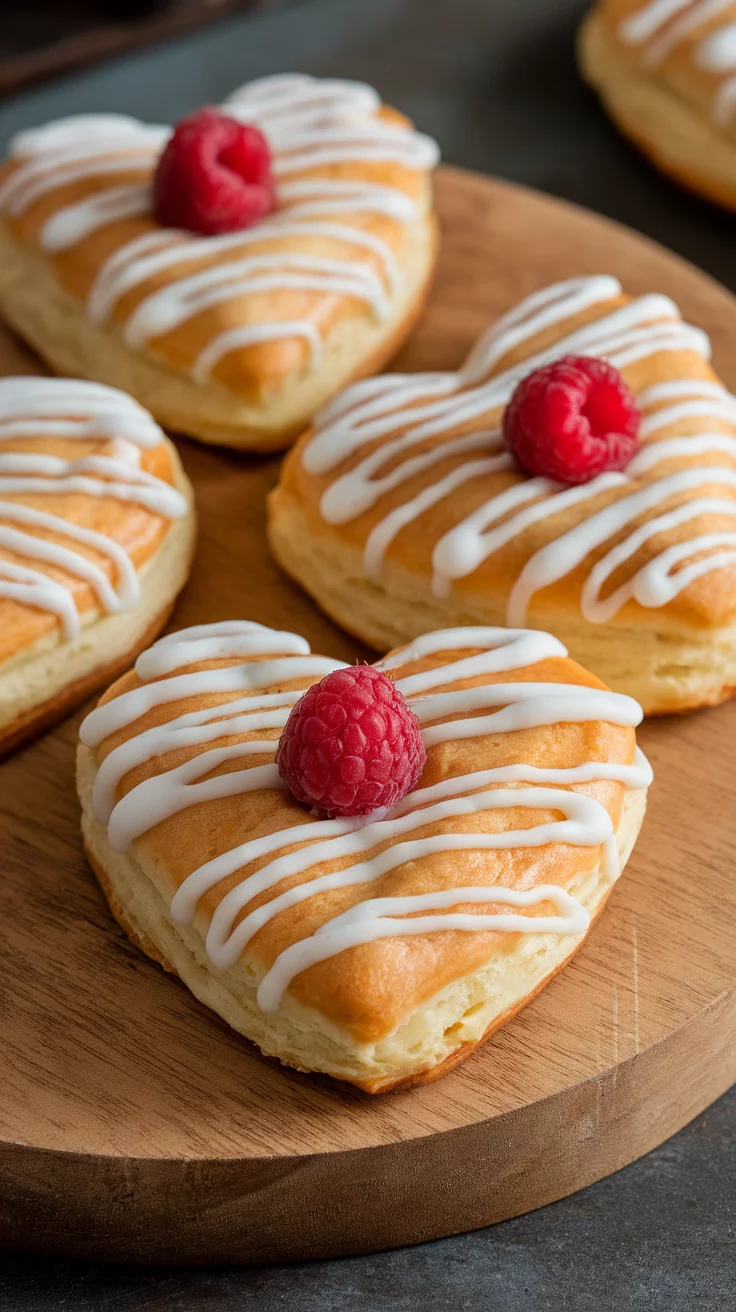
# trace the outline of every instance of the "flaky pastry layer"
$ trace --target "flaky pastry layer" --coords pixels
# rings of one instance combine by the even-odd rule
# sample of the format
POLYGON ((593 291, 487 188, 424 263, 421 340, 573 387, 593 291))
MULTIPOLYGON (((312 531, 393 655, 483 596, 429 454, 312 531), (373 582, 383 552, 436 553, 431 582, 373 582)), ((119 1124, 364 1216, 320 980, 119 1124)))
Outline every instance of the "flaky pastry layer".
POLYGON ((661 170, 686 187, 729 209, 736 209, 736 133, 732 121, 721 124, 713 116, 714 97, 718 94, 719 79, 693 62, 692 55, 697 42, 729 20, 724 10, 694 27, 691 34, 672 44, 671 51, 653 64, 642 57, 641 47, 626 45, 617 35, 618 25, 644 8, 643 0, 601 0, 587 16, 580 31, 578 50, 581 70, 587 82, 596 91, 614 122, 661 170))
MULTIPOLYGON (((432 594, 428 580, 391 561, 379 581, 364 578, 361 551, 346 543, 336 544, 332 534, 316 532, 314 523, 297 500, 282 496, 269 524, 269 540, 275 556, 283 568, 303 586, 338 625, 379 651, 396 646, 411 636, 447 625, 504 624, 504 610, 489 597, 467 591, 441 601, 432 594)), ((648 624, 643 617, 639 628, 587 624, 571 606, 568 614, 556 610, 534 612, 539 626, 555 632, 582 665, 597 672, 612 689, 629 694, 641 703, 647 715, 668 714, 721 703, 736 691, 736 625, 726 625, 707 634, 648 624)))

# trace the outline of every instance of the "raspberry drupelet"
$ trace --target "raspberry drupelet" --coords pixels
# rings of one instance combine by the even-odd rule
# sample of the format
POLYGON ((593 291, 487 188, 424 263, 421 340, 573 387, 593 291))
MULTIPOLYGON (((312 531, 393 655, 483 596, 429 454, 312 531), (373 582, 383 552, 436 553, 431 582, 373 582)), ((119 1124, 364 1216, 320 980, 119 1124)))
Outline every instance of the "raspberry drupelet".
POLYGON ((602 359, 568 356, 535 371, 517 385, 503 416, 503 434, 505 442, 523 469, 531 475, 542 475, 563 483, 581 484, 608 470, 622 470, 637 449, 640 415, 631 392, 618 370, 602 359))
POLYGON ((282 777, 298 801, 319 809, 330 817, 364 815, 395 804, 415 786, 425 763, 425 751, 418 720, 403 695, 388 676, 372 666, 357 666, 336 670, 311 687, 294 706, 279 741, 275 760, 282 777))
POLYGON ((275 208, 275 191, 271 174, 271 157, 267 141, 259 129, 210 108, 205 108, 178 123, 160 158, 153 181, 153 206, 156 219, 164 226, 180 228, 204 235, 215 235, 249 228, 275 208))

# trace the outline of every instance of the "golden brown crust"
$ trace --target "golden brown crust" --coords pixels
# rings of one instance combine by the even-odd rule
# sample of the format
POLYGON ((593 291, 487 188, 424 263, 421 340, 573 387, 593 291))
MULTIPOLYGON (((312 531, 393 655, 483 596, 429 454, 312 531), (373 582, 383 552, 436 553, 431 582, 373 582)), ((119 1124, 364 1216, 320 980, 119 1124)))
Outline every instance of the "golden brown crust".
POLYGON ((114 660, 101 665, 68 685, 60 692, 22 714, 0 729, 0 760, 39 736, 70 713, 93 693, 112 679, 118 678, 150 644, 165 625, 174 608, 176 598, 172 598, 130 648, 114 660))
MULTIPOLYGON (((656 37, 634 45, 621 39, 621 22, 645 8, 645 0, 600 0, 584 21, 580 34, 579 57, 584 77, 598 93, 615 124, 660 170, 681 185, 728 209, 736 209, 736 131, 732 118, 720 123, 716 101, 726 75, 712 73, 700 66, 696 55, 699 43, 736 18, 736 4, 713 14, 671 43, 669 51, 661 57, 648 58, 648 52, 656 47, 656 37)), ((659 37, 675 29, 674 21, 661 27, 659 37)), ((695 7, 691 13, 679 14, 679 19, 695 16, 695 7)))
MULTIPOLYGON (((498 1031, 506 1025, 543 991, 552 980, 567 966, 583 945, 581 941, 563 960, 557 963, 553 972, 539 981, 528 994, 493 1020, 478 1039, 463 1044, 440 1063, 429 1070, 418 1072, 398 1080, 366 1081, 359 1086, 366 1092, 372 1094, 403 1091, 433 1082, 442 1077, 461 1064, 498 1031)), ((605 907, 613 890, 612 886, 603 895, 591 917, 591 927, 596 923, 605 907)))
POLYGON ((168 974, 177 975, 175 967, 169 962, 150 936, 139 931, 133 924, 120 899, 116 894, 103 864, 97 857, 83 837, 83 848, 85 856, 95 875, 115 920, 134 946, 144 953, 168 974))

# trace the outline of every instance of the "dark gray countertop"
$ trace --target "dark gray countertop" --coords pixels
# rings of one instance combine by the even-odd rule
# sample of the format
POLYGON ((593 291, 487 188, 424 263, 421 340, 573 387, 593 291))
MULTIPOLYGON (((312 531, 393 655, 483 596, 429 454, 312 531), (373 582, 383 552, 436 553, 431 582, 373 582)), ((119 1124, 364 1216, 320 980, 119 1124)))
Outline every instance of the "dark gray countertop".
MULTIPOLYGON (((0 107, 0 144, 14 131, 60 114, 105 109, 168 122, 202 102, 214 101, 250 77, 293 69, 366 79, 440 140, 445 159, 547 190, 630 224, 686 256, 736 290, 735 221, 662 180, 615 134, 577 78, 572 51, 575 26, 586 5, 578 0, 306 0, 257 16, 244 15, 177 42, 25 94, 0 107)), ((641 1161, 568 1200, 497 1227, 409 1250, 345 1260, 247 1270, 183 1271, 109 1267, 10 1255, 0 1256, 0 1308, 5 1312, 233 1312, 248 1309, 311 1312, 428 1312, 451 1307, 455 1312, 644 1309, 655 1312, 728 1312, 736 1307, 736 1089, 676 1137, 641 1161)))

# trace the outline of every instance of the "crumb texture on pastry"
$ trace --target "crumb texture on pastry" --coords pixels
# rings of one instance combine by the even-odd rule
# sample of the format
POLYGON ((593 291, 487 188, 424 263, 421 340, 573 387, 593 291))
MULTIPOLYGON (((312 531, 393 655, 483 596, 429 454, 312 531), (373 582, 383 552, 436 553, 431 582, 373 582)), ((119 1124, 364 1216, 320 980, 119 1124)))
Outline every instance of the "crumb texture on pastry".
POLYGON ((170 130, 118 115, 81 115, 18 134, 0 176, 0 303, 9 321, 60 372, 72 372, 129 390, 166 425, 208 441, 261 449, 278 448, 302 430, 314 410, 350 380, 378 369, 397 350, 419 313, 434 264, 437 244, 429 178, 438 148, 364 84, 291 75, 261 79, 235 92, 223 109, 260 127, 272 147, 277 210, 245 231, 205 237, 159 226, 151 212, 151 175, 170 130))
POLYGON ((338 623, 380 649, 442 624, 530 624, 556 633, 575 657, 617 690, 633 694, 648 714, 719 702, 736 686, 736 404, 709 365, 710 344, 705 332, 684 322, 671 298, 654 293, 631 299, 614 278, 601 275, 570 280, 534 293, 486 332, 458 372, 377 379, 350 387, 325 410, 288 456, 269 506, 269 536, 276 557, 338 623), (602 357, 621 370, 641 410, 640 447, 623 472, 606 472, 574 488, 521 473, 501 441, 502 412, 519 380, 544 364, 570 354, 602 357))
POLYGON ((620 874, 640 828, 651 771, 634 742, 641 709, 632 699, 613 693, 567 658, 563 645, 547 634, 476 627, 425 635, 378 664, 395 679, 420 718, 428 760, 418 786, 391 810, 360 818, 321 819, 294 801, 273 765, 278 736, 301 692, 340 664, 312 654, 303 638, 249 622, 230 621, 188 629, 159 641, 137 661, 135 671, 113 686, 82 726, 77 768, 85 847, 115 914, 135 942, 184 981, 194 994, 267 1053, 298 1069, 322 1071, 374 1092, 431 1079, 460 1059, 529 1000, 575 952, 620 874))
POLYGON ((0 748, 16 739, 87 693, 117 667, 126 654, 133 654, 160 628, 187 576, 193 547, 194 521, 191 490, 174 448, 147 412, 126 395, 95 383, 27 376, 0 379, 0 748))
POLYGON ((658 0, 600 0, 587 17, 581 29, 579 45, 580 66, 587 81, 596 90, 614 121, 660 168, 685 185, 730 208, 736 207, 736 61, 734 54, 734 32, 736 28, 736 3, 713 4, 712 0, 673 0, 667 5, 658 0))

